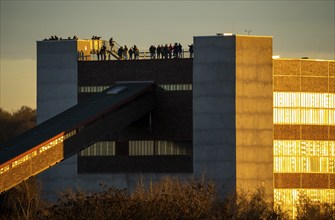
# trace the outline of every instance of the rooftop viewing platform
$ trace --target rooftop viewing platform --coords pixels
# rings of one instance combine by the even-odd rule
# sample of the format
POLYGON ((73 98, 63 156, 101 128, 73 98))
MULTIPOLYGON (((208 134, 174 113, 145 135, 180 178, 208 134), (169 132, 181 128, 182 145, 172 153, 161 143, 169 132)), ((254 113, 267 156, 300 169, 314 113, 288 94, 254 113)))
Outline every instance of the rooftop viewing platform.
POLYGON ((100 37, 94 36, 90 39, 79 39, 75 36, 72 38, 63 39, 56 36, 52 36, 48 39, 44 39, 44 41, 54 42, 57 41, 65 41, 72 40, 77 41, 77 52, 79 61, 92 61, 115 60, 128 60, 151 59, 168 59, 193 58, 194 53, 193 44, 187 45, 187 49, 183 48, 183 47, 180 43, 176 43, 162 44, 156 46, 154 45, 149 46, 148 49, 139 49, 136 45, 130 46, 125 45, 123 46, 113 40, 111 37, 110 40, 102 40, 100 37))

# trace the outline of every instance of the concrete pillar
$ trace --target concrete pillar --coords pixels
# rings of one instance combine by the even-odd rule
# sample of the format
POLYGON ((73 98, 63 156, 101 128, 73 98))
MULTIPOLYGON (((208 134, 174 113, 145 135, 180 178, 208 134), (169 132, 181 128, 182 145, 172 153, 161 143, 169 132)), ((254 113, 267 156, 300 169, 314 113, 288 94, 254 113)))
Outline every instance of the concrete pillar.
MULTIPOLYGON (((77 66, 78 62, 77 55, 77 41, 73 40, 62 40, 60 41, 38 41, 37 44, 37 123, 39 124, 47 120, 73 106, 77 104, 77 88, 78 70, 77 66)), ((76 172, 77 156, 74 156, 45 171, 38 175, 38 178, 41 182, 46 198, 57 197, 56 191, 60 188, 58 187, 66 186, 70 180, 69 176, 75 176, 76 172)))
POLYGON ((268 195, 272 198, 273 161, 272 148, 273 141, 272 114, 272 37, 234 36, 218 36, 194 37, 195 51, 193 74, 193 146, 194 172, 195 176, 203 175, 216 181, 219 189, 224 192, 242 189, 253 190, 261 186, 265 187, 268 195))
POLYGON ((37 42, 37 123, 39 124, 61 112, 77 104, 77 43, 75 40, 63 40, 61 41, 41 41, 37 42))

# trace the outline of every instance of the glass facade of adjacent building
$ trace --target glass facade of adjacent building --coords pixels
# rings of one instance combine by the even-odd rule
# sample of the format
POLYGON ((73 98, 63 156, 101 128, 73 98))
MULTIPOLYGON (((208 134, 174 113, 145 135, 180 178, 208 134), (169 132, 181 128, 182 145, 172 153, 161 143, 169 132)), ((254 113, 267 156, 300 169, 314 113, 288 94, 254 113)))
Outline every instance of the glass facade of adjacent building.
POLYGON ((335 133, 335 61, 329 61, 308 60, 300 59, 274 59, 273 63, 274 101, 273 99, 274 141, 274 200, 276 204, 280 204, 283 208, 289 211, 295 216, 295 206, 302 195, 307 196, 314 201, 327 202, 335 203, 335 133))

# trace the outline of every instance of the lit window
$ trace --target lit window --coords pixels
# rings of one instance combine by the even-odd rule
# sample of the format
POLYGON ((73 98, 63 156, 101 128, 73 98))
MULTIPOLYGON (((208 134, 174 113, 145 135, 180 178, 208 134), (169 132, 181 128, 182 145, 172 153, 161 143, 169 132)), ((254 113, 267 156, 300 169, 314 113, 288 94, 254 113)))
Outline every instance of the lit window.
POLYGON ((323 93, 311 93, 289 92, 274 92, 274 96, 273 100, 274 108, 273 112, 274 114, 273 118, 274 124, 295 124, 318 125, 335 125, 335 94, 323 93))
POLYGON ((129 155, 132 156, 149 155, 153 155, 154 153, 154 141, 129 141, 129 155))
POLYGON ((98 142, 88 147, 81 151, 79 155, 82 156, 111 156, 115 155, 115 142, 113 141, 100 141, 102 142, 98 142))
POLYGON ((274 189, 274 202, 276 205, 280 205, 282 210, 287 211, 288 211, 293 218, 297 217, 296 216, 296 205, 298 205, 299 199, 299 197, 303 196, 307 196, 311 201, 325 203, 334 203, 335 201, 335 189, 274 189))
POLYGON ((313 172, 330 173, 334 173, 335 168, 334 165, 334 161, 335 141, 300 140, 274 140, 274 172, 280 173, 281 172, 295 172, 299 173, 304 172, 313 172))
POLYGON ((158 141, 157 144, 157 155, 187 155, 191 154, 191 142, 187 142, 167 141, 158 141))

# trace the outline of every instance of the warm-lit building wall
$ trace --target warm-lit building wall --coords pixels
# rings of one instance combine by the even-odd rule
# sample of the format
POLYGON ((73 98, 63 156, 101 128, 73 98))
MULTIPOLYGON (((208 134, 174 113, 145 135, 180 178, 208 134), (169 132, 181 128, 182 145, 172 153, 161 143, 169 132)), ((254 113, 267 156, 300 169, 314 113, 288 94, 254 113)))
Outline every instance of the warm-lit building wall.
POLYGON ((272 37, 230 35, 225 36, 203 36, 194 38, 195 52, 193 63, 193 153, 194 176, 206 175, 207 178, 215 180, 219 190, 226 191, 245 190, 252 191, 259 187, 264 187, 267 196, 271 201, 273 197, 273 153, 272 94, 272 37))
POLYGON ((273 96, 274 122, 274 199, 277 204, 283 205, 294 212, 294 207, 300 195, 307 195, 313 200, 324 202, 335 202, 335 61, 327 61, 303 59, 273 59, 274 92, 273 96))

